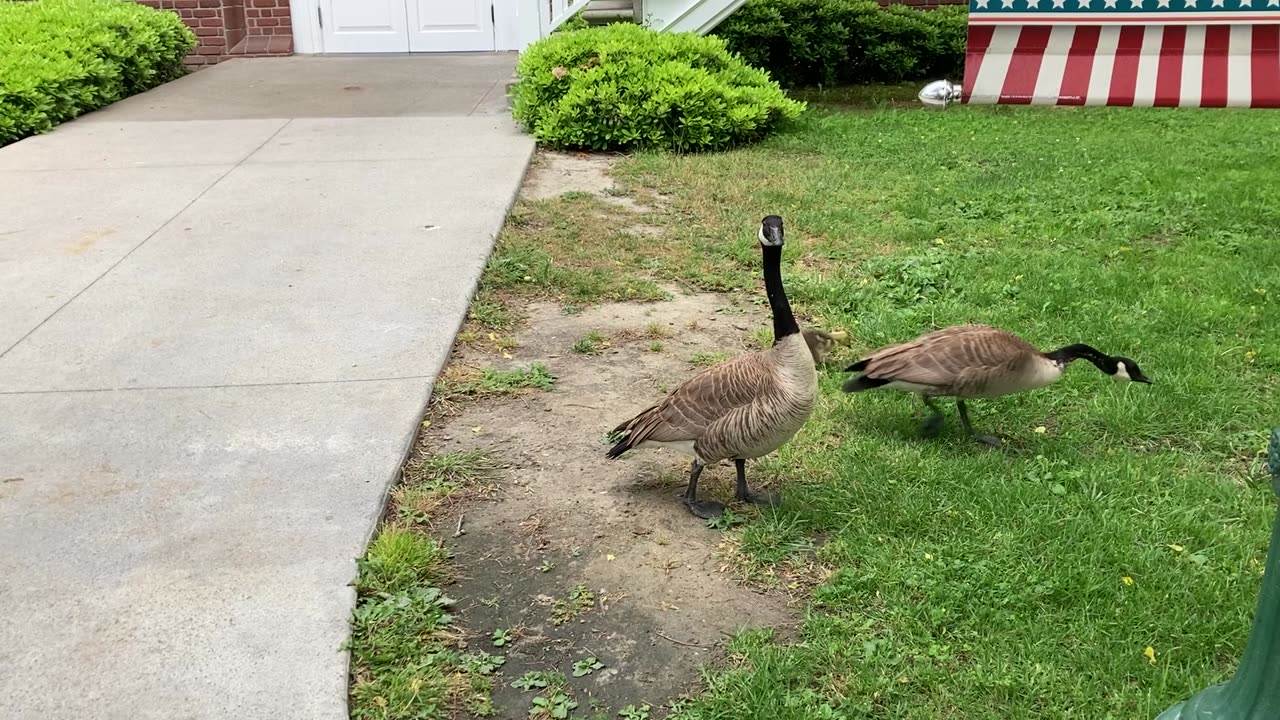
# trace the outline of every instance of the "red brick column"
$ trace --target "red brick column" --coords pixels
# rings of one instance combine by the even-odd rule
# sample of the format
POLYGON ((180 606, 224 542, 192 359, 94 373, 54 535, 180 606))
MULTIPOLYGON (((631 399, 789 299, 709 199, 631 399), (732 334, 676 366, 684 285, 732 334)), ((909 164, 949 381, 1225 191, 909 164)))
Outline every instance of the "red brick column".
POLYGON ((151 7, 176 12, 197 36, 198 45, 184 61, 189 65, 213 64, 230 57, 255 57, 292 55, 292 30, 288 0, 134 0, 151 7))
POLYGON ((287 55, 292 53, 293 46, 290 10, 290 0, 243 0, 247 35, 243 54, 247 56, 264 56, 287 55))

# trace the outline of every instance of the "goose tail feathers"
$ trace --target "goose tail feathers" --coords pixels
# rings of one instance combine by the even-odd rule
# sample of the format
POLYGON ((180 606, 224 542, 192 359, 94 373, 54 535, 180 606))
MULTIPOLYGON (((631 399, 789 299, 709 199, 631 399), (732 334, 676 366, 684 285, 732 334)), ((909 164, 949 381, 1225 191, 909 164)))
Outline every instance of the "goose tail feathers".
MULTIPOLYGON (((890 380, 878 378, 871 378, 865 375, 860 375, 846 381, 842 386, 842 390, 847 393, 851 393, 864 391, 876 388, 888 384, 890 380)), ((849 370, 853 371, 853 367, 849 370)), ((859 363, 864 365, 866 363, 859 363)))
POLYGON ((612 460, 617 459, 630 450, 634 448, 636 439, 633 429, 636 417, 619 425, 609 432, 607 437, 611 439, 616 438, 616 442, 606 453, 606 458, 612 460))
POLYGON ((627 452, 632 449, 631 438, 629 432, 606 452, 606 458, 612 460, 617 459, 627 452))

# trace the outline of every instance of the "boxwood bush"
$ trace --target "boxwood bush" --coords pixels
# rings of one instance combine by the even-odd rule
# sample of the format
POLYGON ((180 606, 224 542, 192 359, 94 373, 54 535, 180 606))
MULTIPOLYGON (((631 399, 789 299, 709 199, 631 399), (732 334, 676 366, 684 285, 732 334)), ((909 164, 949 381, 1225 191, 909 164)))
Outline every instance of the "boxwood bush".
POLYGON ((61 122, 175 78, 183 73, 182 58, 195 46, 196 38, 175 13, 155 10, 126 0, 35 0, 28 2, 0 1, 0 145, 46 131, 61 122))
POLYGON ((603 150, 654 148, 687 151, 724 148, 761 138, 803 111, 804 104, 790 99, 767 74, 728 52, 722 39, 687 33, 660 33, 635 25, 622 23, 552 34, 524 50, 517 65, 517 82, 513 90, 513 113, 517 121, 542 143, 552 147, 603 150))
POLYGON ((785 87, 806 87, 869 83, 890 83, 962 75, 966 43, 967 7, 945 5, 934 10, 920 10, 898 5, 883 8, 872 0, 749 0, 713 31, 749 63, 765 69, 785 87))

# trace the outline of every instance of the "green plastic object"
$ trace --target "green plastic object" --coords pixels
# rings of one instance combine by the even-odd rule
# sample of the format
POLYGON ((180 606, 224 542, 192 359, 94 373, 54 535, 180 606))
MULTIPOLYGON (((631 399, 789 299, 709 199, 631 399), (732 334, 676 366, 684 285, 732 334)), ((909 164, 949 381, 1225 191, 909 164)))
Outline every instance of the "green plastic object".
MULTIPOLYGON (((1276 517, 1273 528, 1259 601, 1243 658, 1234 676, 1227 682, 1204 689, 1186 701, 1166 710, 1156 720, 1280 720, 1280 516, 1276 517)), ((1280 497, 1280 428, 1274 428, 1271 434, 1267 465, 1272 476, 1273 491, 1280 497)))

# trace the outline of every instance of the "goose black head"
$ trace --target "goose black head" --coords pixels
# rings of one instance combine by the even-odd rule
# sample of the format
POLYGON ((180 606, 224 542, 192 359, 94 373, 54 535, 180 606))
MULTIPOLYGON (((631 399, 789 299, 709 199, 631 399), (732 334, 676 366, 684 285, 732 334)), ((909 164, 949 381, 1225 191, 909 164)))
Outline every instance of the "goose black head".
POLYGON ((1134 360, 1121 356, 1113 356, 1109 359, 1115 364, 1115 368, 1110 374, 1113 380, 1118 383, 1128 382, 1129 381, 1147 384, 1151 384, 1151 380, 1145 375, 1134 360))
POLYGON ((781 247, 784 243, 783 234, 783 221, 781 217, 776 215, 768 215, 762 219, 759 235, 759 240, 762 245, 768 247, 781 247))

